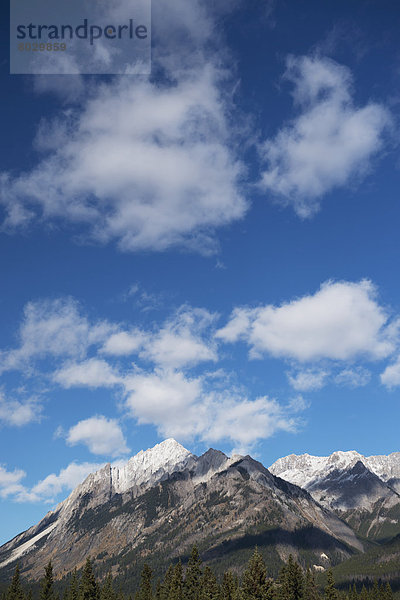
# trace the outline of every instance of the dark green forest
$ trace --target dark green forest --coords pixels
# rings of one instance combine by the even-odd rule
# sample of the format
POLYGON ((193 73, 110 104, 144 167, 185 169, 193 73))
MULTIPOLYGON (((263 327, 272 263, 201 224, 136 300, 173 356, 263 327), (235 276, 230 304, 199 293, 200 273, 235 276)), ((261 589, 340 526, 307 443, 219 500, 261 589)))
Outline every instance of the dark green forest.
POLYGON ((110 571, 102 578, 96 577, 91 559, 87 559, 84 567, 79 574, 76 570, 67 579, 57 580, 51 562, 46 567, 39 585, 32 584, 22 579, 19 566, 17 565, 11 580, 1 593, 1 600, 393 600, 393 593, 390 584, 376 581, 369 586, 352 584, 347 590, 339 590, 335 585, 333 573, 329 569, 317 585, 314 571, 308 568, 305 572, 291 554, 276 579, 269 577, 263 557, 256 547, 241 577, 231 571, 226 571, 219 579, 209 565, 203 566, 198 549, 194 546, 186 566, 180 561, 170 565, 162 578, 156 581, 150 566, 146 563, 142 570, 139 585, 127 594, 116 583, 110 571))

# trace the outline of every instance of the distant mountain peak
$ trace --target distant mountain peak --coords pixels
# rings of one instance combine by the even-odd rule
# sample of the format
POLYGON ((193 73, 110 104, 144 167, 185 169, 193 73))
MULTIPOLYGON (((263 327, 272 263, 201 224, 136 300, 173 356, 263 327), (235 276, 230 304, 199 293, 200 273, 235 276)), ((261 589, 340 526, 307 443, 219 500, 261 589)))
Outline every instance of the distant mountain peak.
POLYGON ((308 491, 316 501, 328 508, 339 512, 361 531, 364 525, 367 535, 384 535, 385 528, 397 532, 400 525, 392 517, 400 509, 400 453, 393 453, 388 456, 374 456, 366 457, 353 449, 349 451, 335 451, 329 456, 320 457, 307 454, 299 455, 289 455, 278 460, 268 469, 275 475, 308 491), (369 526, 365 525, 368 519, 369 526))

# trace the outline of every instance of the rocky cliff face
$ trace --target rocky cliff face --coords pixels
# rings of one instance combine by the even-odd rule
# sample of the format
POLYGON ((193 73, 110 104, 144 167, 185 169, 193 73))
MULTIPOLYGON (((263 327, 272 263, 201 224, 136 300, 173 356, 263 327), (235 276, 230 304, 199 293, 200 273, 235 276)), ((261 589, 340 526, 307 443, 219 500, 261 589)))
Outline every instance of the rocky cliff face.
POLYGON ((228 457, 219 451, 210 450, 198 458, 172 440, 167 440, 154 448, 136 455, 122 468, 116 469, 108 465, 90 476, 61 504, 38 524, 0 548, 0 568, 4 573, 12 569, 18 559, 26 576, 36 579, 42 575, 44 565, 51 559, 57 573, 63 575, 81 566, 89 555, 104 566, 114 571, 145 560, 155 561, 158 566, 174 557, 183 555, 195 541, 207 551, 205 559, 215 563, 233 556, 243 548, 256 545, 268 547, 277 562, 292 553, 306 552, 309 560, 317 565, 322 553, 333 564, 364 548, 351 529, 333 513, 319 505, 308 492, 273 475, 260 463, 247 456, 228 457))

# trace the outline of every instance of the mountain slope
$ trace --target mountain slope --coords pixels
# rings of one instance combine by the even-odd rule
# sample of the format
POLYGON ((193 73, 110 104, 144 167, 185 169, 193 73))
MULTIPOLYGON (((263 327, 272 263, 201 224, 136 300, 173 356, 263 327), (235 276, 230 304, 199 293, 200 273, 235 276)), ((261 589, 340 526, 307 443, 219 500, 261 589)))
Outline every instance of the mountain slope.
POLYGON ((227 458, 222 452, 210 450, 200 457, 194 456, 171 439, 131 460, 124 479, 116 478, 110 465, 91 475, 53 512, 48 514, 39 524, 0 548, 0 566, 4 575, 9 573, 18 557, 25 575, 35 579, 42 575, 44 566, 51 557, 56 572, 63 575, 82 565, 88 555, 96 559, 96 564, 113 570, 114 574, 128 569, 135 578, 144 560, 154 563, 156 569, 172 558, 184 555, 195 542, 206 551, 205 559, 217 565, 229 559, 231 566, 243 552, 257 544, 263 548, 277 569, 290 552, 303 558, 308 564, 318 564, 323 553, 333 565, 363 549, 362 545, 349 527, 332 513, 317 504, 307 492, 273 475, 260 463, 248 456, 227 458))

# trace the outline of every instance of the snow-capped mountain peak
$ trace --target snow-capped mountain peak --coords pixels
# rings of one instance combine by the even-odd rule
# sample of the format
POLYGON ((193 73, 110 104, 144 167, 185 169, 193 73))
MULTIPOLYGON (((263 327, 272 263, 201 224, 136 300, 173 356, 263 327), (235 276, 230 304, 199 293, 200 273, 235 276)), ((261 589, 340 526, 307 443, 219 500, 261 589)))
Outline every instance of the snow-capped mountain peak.
POLYGON ((147 482, 156 476, 162 476, 163 473, 169 474, 178 468, 182 468, 189 459, 195 456, 174 439, 170 438, 145 451, 142 450, 121 467, 112 467, 111 474, 113 487, 116 493, 121 493, 127 490, 133 486, 137 486, 147 482))

